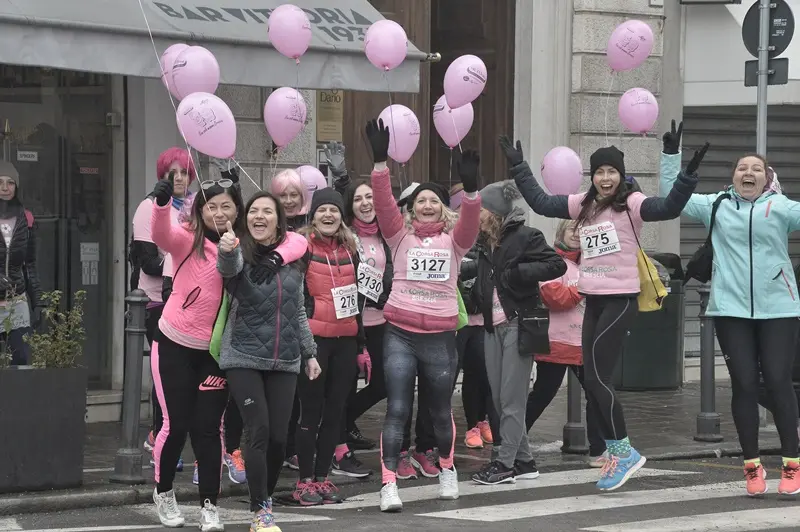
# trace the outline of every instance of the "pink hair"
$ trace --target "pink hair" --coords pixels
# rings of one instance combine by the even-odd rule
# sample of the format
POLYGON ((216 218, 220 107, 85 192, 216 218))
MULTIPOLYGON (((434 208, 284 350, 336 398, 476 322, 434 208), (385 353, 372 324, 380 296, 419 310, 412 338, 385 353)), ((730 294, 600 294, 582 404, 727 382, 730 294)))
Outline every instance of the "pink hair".
POLYGON ((301 194, 302 200, 302 206, 299 214, 307 214, 310 204, 308 190, 301 178, 299 173, 292 169, 285 169, 273 177, 270 187, 272 194, 278 197, 289 188, 293 188, 301 194))
POLYGON ((168 173, 171 166, 177 161, 182 167, 187 169, 189 177, 190 183, 196 178, 196 174, 193 162, 188 151, 182 148, 176 147, 171 147, 160 154, 157 163, 157 175, 159 180, 163 178, 168 173))

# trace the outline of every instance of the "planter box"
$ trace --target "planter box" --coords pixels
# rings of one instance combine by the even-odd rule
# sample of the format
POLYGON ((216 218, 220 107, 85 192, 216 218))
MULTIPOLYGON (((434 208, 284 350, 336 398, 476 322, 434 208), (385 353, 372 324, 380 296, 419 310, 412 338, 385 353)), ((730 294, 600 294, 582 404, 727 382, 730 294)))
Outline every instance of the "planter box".
POLYGON ((83 476, 87 375, 86 368, 54 369, 0 369, 0 489, 0 493, 38 490, 71 488, 82 485, 83 476))

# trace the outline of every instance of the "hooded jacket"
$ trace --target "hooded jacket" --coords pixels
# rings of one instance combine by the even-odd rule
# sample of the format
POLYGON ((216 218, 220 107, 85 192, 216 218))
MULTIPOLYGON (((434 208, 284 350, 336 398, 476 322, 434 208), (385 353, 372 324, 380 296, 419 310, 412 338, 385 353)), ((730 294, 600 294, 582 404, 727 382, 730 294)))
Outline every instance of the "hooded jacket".
POLYGON ((11 228, 11 237, 7 245, 5 238, 0 238, 0 265, 4 279, 0 288, 0 299, 7 300, 13 295, 20 296, 24 294, 28 297, 29 303, 32 308, 40 305, 42 292, 37 269, 35 226, 33 215, 19 205, 18 209, 9 209, 7 220, 13 220, 13 228, 11 228))

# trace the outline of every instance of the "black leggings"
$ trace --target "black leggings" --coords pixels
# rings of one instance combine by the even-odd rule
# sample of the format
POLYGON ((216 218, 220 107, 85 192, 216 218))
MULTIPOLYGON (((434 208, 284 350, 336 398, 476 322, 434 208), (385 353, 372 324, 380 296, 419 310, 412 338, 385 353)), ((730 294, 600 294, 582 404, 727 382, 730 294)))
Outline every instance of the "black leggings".
POLYGON ((313 381, 309 380, 305 372, 301 371, 298 384, 300 401, 300 416, 296 437, 296 442, 301 479, 314 477, 323 478, 327 477, 335 449, 340 440, 340 425, 343 421, 347 397, 358 371, 357 362, 357 342, 355 337, 330 338, 314 336, 317 347, 317 358, 322 371, 321 375, 313 381), (313 461, 316 452, 316 463, 313 461))
MULTIPOLYGON (((164 305, 163 304, 146 309, 145 330, 146 340, 152 349, 153 338, 158 327, 158 322, 163 312, 164 305)), ((163 415, 157 397, 156 389, 154 383, 151 393, 152 415, 152 425, 151 430, 156 436, 163 423, 163 415)))
POLYGON ((616 396, 612 382, 612 376, 622 352, 623 341, 638 312, 637 296, 613 295, 602 296, 587 296, 582 332, 582 346, 585 374, 584 388, 587 394, 587 400, 591 401, 596 409, 602 433, 606 440, 621 440, 627 437, 627 433, 622 406, 616 396))
POLYGON ((440 458, 452 459, 454 437, 451 405, 454 377, 457 365, 454 332, 415 334, 387 323, 384 347, 384 366, 387 388, 387 410, 382 433, 382 445, 383 463, 388 470, 396 472, 403 441, 404 428, 410 416, 415 380, 419 369, 420 380, 424 380, 427 387, 427 399, 440 458))
MULTIPOLYGON (((296 447, 296 435, 298 428, 300 416, 299 384, 296 388, 289 424, 289 430, 285 452, 287 460, 297 454, 296 447)), ((300 373, 304 373, 304 368, 300 373)))
POLYGON ((486 370, 484 350, 484 339, 485 335, 483 326, 467 326, 457 332, 456 341, 460 364, 463 369, 462 390, 462 400, 468 430, 474 427, 488 417, 492 426, 499 426, 499 420, 492 418, 497 416, 494 410, 489 382, 486 370))
POLYGON ((297 382, 297 374, 273 371, 259 371, 247 369, 233 369, 227 371, 230 393, 242 415, 246 432, 244 451, 250 497, 250 510, 256 512, 274 492, 279 476, 284 456, 290 413, 297 382))
MULTIPOLYGON (((383 348, 385 324, 376 326, 365 327, 366 343, 372 365, 370 382, 361 390, 357 391, 357 377, 355 380, 348 399, 346 415, 346 425, 342 428, 348 431, 355 429, 357 419, 380 401, 386 398, 386 390, 383 366, 383 348)), ((340 442, 346 444, 346 438, 340 442)))
MULTIPOLYGON (((584 366, 559 364, 550 362, 536 362, 536 379, 527 400, 526 413, 526 429, 528 433, 538 419, 557 394, 563 381, 566 372, 568 367, 577 378, 583 388, 584 386, 584 366)), ((591 457, 601 456, 606 449, 605 441, 599 425, 599 417, 594 405, 587 397, 586 406, 586 415, 587 431, 590 449, 589 451, 591 457)))
POLYGON ((237 403, 234 397, 231 396, 226 409, 223 428, 224 432, 225 449, 227 454, 231 454, 235 451, 241 448, 241 442, 243 430, 243 420, 237 403))
POLYGON ((157 331, 151 352, 151 366, 158 397, 164 416, 163 425, 157 436, 153 456, 155 464, 155 479, 159 493, 170 491, 173 487, 175 468, 187 436, 191 434, 191 443, 198 465, 200 500, 208 499, 215 505, 220 489, 222 458, 222 442, 220 427, 228 399, 227 383, 225 375, 209 352, 180 346, 157 331))
POLYGON ((764 320, 722 317, 715 317, 714 321, 718 340, 730 374, 732 386, 732 396, 731 409, 745 460, 759 458, 759 429, 758 396, 759 376, 763 375, 765 385, 775 407, 773 415, 780 437, 783 457, 794 458, 798 456, 798 439, 797 428, 798 406, 792 380, 792 369, 797 347, 798 334, 800 323, 797 318, 771 319, 764 320))

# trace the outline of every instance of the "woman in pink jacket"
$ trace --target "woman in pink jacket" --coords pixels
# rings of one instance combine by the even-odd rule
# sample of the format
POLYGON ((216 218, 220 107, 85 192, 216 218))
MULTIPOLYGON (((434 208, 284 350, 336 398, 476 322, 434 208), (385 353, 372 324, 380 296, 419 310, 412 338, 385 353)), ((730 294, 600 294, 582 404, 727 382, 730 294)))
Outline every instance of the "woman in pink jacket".
POLYGON ((381 511, 398 511, 403 508, 395 481, 406 419, 411 415, 411 405, 418 368, 428 387, 428 399, 440 456, 439 499, 458 499, 458 478, 453 462, 454 428, 451 412, 452 385, 457 363, 455 332, 458 322, 457 283, 461 260, 476 241, 480 223, 480 200, 478 192, 478 153, 466 152, 457 166, 465 194, 459 217, 443 205, 447 191, 433 183, 423 183, 408 197, 409 213, 404 220, 393 197, 388 166, 389 131, 382 122, 373 120, 367 124, 366 133, 372 147, 374 166, 371 179, 378 225, 391 252, 394 269, 392 290, 384 307, 384 315, 387 322, 384 345, 384 370, 387 389, 387 411, 381 439, 383 484, 380 505, 381 511))

